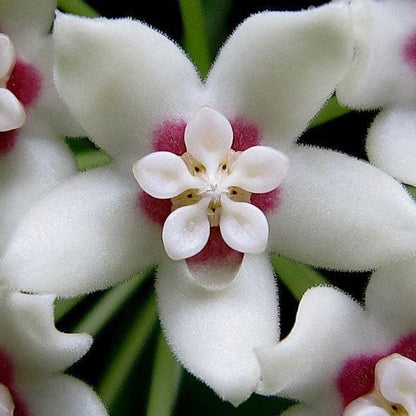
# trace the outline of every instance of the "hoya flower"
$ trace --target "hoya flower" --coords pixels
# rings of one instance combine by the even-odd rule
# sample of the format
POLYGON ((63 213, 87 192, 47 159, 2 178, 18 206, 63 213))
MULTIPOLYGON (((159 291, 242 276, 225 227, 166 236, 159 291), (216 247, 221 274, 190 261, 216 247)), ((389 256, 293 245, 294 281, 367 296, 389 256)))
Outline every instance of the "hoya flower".
POLYGON ((366 144, 368 156, 371 162, 403 182, 416 186, 416 17, 416 0, 351 0, 351 9, 355 47, 355 55, 350 68, 337 91, 338 100, 349 107, 360 109, 382 109, 369 130, 366 144))
POLYGON ((55 328, 53 311, 54 295, 32 295, 17 293, 10 293, 1 288, 0 293, 0 309, 2 318, 0 325, 0 414, 6 416, 12 415, 27 416, 107 416, 105 408, 96 394, 84 383, 70 376, 63 374, 63 371, 82 357, 90 348, 92 340, 88 334, 63 334, 55 328))
POLYGON ((261 349, 257 351, 262 370, 263 381, 262 392, 289 397, 303 402, 284 412, 285 416, 364 416, 414 415, 416 411, 416 308, 414 300, 416 295, 416 260, 412 258, 394 265, 381 268, 373 274, 366 292, 365 309, 347 295, 333 288, 322 287, 309 290, 301 301, 294 327, 288 337, 272 348, 261 349))
POLYGON ((0 189, 0 253, 4 248, 17 222, 31 206, 55 186, 75 173, 75 167, 73 158, 63 140, 66 135, 79 135, 79 129, 71 119, 53 84, 53 46, 52 37, 49 33, 54 16, 56 0, 0 0, 0 189))
POLYGON ((416 241, 416 207, 402 187, 390 177, 366 163, 329 150, 296 145, 296 140, 331 94, 352 58, 349 10, 344 3, 334 3, 323 7, 295 13, 264 13, 253 16, 240 25, 222 49, 206 80, 202 83, 194 67, 180 48, 166 37, 142 23, 130 20, 87 19, 59 14, 53 27, 56 45, 56 80, 59 91, 87 135, 111 156, 110 165, 82 173, 63 184, 34 207, 19 224, 1 262, 0 274, 11 288, 69 296, 113 285, 154 264, 158 265, 156 288, 162 325, 171 348, 186 368, 213 388, 222 397, 238 405, 257 388, 261 372, 253 348, 276 344, 279 334, 276 289, 268 252, 273 251, 319 266, 344 269, 367 269, 413 253, 416 241))

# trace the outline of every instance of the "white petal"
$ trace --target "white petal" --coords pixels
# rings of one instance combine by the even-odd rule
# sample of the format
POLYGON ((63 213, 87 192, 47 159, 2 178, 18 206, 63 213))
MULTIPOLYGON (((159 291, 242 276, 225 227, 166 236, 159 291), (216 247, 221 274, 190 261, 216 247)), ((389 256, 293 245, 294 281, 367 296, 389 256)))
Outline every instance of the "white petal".
POLYGON ((231 248, 244 253, 248 253, 257 254, 262 252, 266 249, 268 240, 269 228, 267 220, 262 211, 249 203, 232 201, 224 195, 221 200, 222 207, 220 223, 221 234, 224 240, 231 248))
POLYGON ((356 108, 375 108, 386 105, 405 104, 416 104, 416 81, 415 72, 405 60, 405 45, 409 38, 416 33, 415 21, 416 17, 416 9, 414 0, 388 0, 384 1, 364 0, 353 0, 351 4, 352 18, 354 28, 355 54, 350 68, 337 90, 337 98, 344 104, 356 108))
POLYGON ((414 396, 416 389, 416 362, 413 361, 399 354, 393 354, 378 361, 375 370, 376 385, 380 390, 381 394, 389 401, 393 403, 398 403, 405 407, 409 414, 412 415, 416 413, 416 402, 414 396))
POLYGON ((14 0, 11 2, 7 0, 0 0, 0 25, 1 31, 8 34, 12 39, 15 46, 19 49, 35 37, 38 41, 39 37, 48 33, 51 27, 57 2, 56 0, 14 0))
POLYGON ((256 351, 261 366, 263 383, 260 392, 280 395, 307 402, 321 410, 326 415, 324 409, 332 409, 332 415, 341 414, 342 404, 334 382, 339 370, 348 358, 356 355, 358 351, 366 351, 369 355, 373 351, 387 346, 389 341, 384 338, 384 331, 380 331, 366 316, 360 305, 341 292, 333 288, 322 287, 311 289, 304 295, 300 303, 295 324, 289 336, 272 348, 263 348, 256 351))
POLYGON ((3 416, 13 416, 15 407, 13 401, 13 399, 8 389, 4 384, 0 384, 0 414, 3 416))
POLYGON ((39 416, 105 416, 108 414, 103 404, 97 395, 91 388, 81 381, 66 375, 57 375, 49 377, 38 377, 31 379, 24 379, 20 381, 19 386, 22 390, 25 399, 32 414, 39 416))
POLYGON ((15 61, 15 50, 13 45, 9 37, 4 34, 0 34, 0 80, 2 80, 10 74, 15 61))
POLYGON ((290 160, 284 153, 272 148, 264 146, 254 146, 241 153, 232 168, 232 172, 223 182, 223 186, 237 186, 242 188, 247 191, 255 193, 265 193, 273 190, 277 188, 283 180, 289 168, 290 160))
POLYGON ((302 147, 289 155, 291 162, 291 167, 281 188, 280 201, 274 216, 269 217, 270 231, 269 241, 273 250, 279 253, 303 262, 329 268, 353 270, 371 269, 413 254, 416 241, 416 205, 401 185, 381 171, 362 161, 332 151, 309 147, 302 147))
POLYGON ((278 338, 278 310, 275 284, 268 256, 264 254, 259 256, 245 255, 239 272, 233 281, 226 287, 220 290, 208 290, 200 286, 193 278, 184 262, 165 262, 159 269, 156 283, 161 321, 169 344, 176 356, 188 370, 214 389, 220 397, 227 399, 236 405, 245 400, 256 388, 260 378, 260 370, 253 349, 257 347, 274 345, 278 338))
POLYGON ((192 64, 181 50, 167 38, 144 24, 127 19, 121 20, 89 19, 59 14, 55 22, 54 31, 57 58, 56 79, 58 88, 77 120, 93 140, 114 158, 121 158, 129 170, 135 161, 151 151, 152 132, 163 122, 171 118, 189 118, 192 104, 197 101, 201 86, 199 79, 192 64))
POLYGON ((76 171, 75 163, 71 153, 63 141, 50 138, 23 137, 20 133, 17 138, 16 147, 6 156, 0 157, 0 254, 3 251, 11 234, 14 230, 18 222, 28 210, 34 204, 60 183, 72 176, 76 171))
POLYGON ((215 174, 221 161, 225 156, 231 147, 233 139, 233 130, 228 120, 221 114, 215 110, 209 107, 203 107, 192 117, 186 127, 185 134, 185 143, 187 148, 187 152, 191 154, 195 159, 203 164, 210 173, 215 174))
POLYGON ((202 200, 195 204, 178 208, 170 214, 164 223, 162 237, 166 253, 171 259, 176 260, 188 258, 200 252, 207 243, 210 233, 210 226, 207 214, 208 200, 202 200))
POLYGON ((416 304, 414 300, 416 297, 416 257, 414 257, 394 264, 380 268, 373 273, 366 291, 366 307, 370 314, 392 333, 399 337, 407 333, 416 332, 416 304))
POLYGON ((350 403, 345 409, 342 416, 389 416, 389 413, 381 407, 377 406, 375 402, 370 398, 364 396, 350 403))
POLYGON ((307 126, 309 122, 323 105, 348 67, 352 54, 351 33, 348 7, 337 2, 322 7, 294 13, 281 12, 263 13, 252 16, 241 24, 223 47, 207 80, 207 86, 214 97, 215 107, 225 115, 240 116, 245 117, 257 124, 263 134, 263 143, 271 144, 275 141, 283 142, 295 140, 307 126))
POLYGON ((369 131, 366 144, 368 157, 371 163, 398 179, 399 181, 416 186, 416 109, 395 109, 389 111, 385 110, 377 116, 369 131))
POLYGON ((6 292, 2 290, 0 302, 1 318, 0 325, 0 348, 7 353, 20 371, 39 373, 50 373, 64 370, 75 362, 87 352, 92 343, 92 338, 86 334, 65 334, 56 330, 54 320, 54 295, 32 295, 17 293, 13 293, 8 296, 6 292))
POLYGON ((155 198, 164 199, 169 199, 178 195, 187 189, 198 188, 202 187, 202 182, 195 177, 191 175, 185 163, 181 157, 169 152, 156 152, 148 155, 136 162, 133 168, 133 173, 141 188, 147 193, 155 198))
POLYGON ((130 179, 120 175, 111 167, 96 169, 78 175, 51 193, 29 211, 19 224, 4 254, 0 269, 0 274, 6 283, 21 290, 39 292, 47 291, 64 296, 71 296, 106 287, 124 280, 154 263, 163 249, 161 245, 160 230, 145 219, 137 203, 139 189, 132 175, 130 179))
POLYGON ((26 115, 25 110, 23 106, 13 93, 8 90, 4 88, 0 88, 0 131, 7 131, 19 128, 23 125, 26 119, 26 115))

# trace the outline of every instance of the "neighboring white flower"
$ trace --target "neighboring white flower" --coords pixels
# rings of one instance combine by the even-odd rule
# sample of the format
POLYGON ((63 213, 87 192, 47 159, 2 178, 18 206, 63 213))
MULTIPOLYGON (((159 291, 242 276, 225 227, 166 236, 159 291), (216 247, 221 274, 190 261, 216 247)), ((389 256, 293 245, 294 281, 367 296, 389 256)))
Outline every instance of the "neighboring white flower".
POLYGON ((416 0, 351 0, 351 8, 355 46, 355 55, 350 68, 337 91, 337 96, 340 102, 350 107, 358 109, 383 109, 376 118, 368 133, 367 144, 367 151, 369 159, 372 163, 403 182, 416 186, 416 0))
POLYGON ((62 373, 85 354, 91 346, 92 340, 88 334, 63 334, 55 328, 53 311, 54 305, 54 295, 32 295, 7 292, 0 288, 0 312, 1 316, 0 327, 0 414, 4 416, 8 415, 31 416, 96 416, 107 415, 105 408, 96 394, 87 385, 76 379, 62 373))
POLYGON ((381 268, 372 275, 366 294, 365 309, 345 294, 333 288, 323 287, 310 289, 301 300, 295 324, 290 335, 274 347, 258 349, 257 353, 262 369, 262 393, 276 394, 303 402, 282 414, 286 416, 411 416, 416 414, 416 259, 412 258, 395 265, 381 268))
POLYGON ((62 295, 73 295, 113 285, 153 264, 159 264, 156 286, 162 324, 172 350, 185 367, 215 389, 218 394, 238 405, 257 388, 261 372, 253 348, 275 344, 278 338, 278 310, 274 278, 268 255, 271 250, 319 266, 342 269, 368 269, 413 253, 416 241, 416 206, 398 183, 365 162, 328 150, 294 144, 330 95, 352 59, 349 10, 345 4, 336 3, 298 13, 262 13, 245 20, 223 47, 206 81, 202 83, 191 62, 173 42, 144 24, 130 20, 90 19, 59 15, 55 23, 56 56, 56 79, 59 91, 90 138, 112 157, 111 165, 77 175, 36 205, 19 224, 1 263, 0 274, 11 287, 32 291, 48 291, 62 295), (133 165, 140 184, 148 194, 140 189, 132 173, 133 165), (162 237, 170 257, 184 259, 173 261, 165 255, 162 237), (233 189, 242 197, 233 197, 233 189), (227 165, 223 176, 222 161, 227 165))
POLYGON ((17 223, 33 204, 59 183, 73 175, 76 171, 73 157, 64 142, 65 135, 80 135, 80 129, 70 118, 53 84, 53 46, 52 37, 49 32, 53 21, 57 0, 0 0, 0 230, 0 258, 9 238, 17 223))

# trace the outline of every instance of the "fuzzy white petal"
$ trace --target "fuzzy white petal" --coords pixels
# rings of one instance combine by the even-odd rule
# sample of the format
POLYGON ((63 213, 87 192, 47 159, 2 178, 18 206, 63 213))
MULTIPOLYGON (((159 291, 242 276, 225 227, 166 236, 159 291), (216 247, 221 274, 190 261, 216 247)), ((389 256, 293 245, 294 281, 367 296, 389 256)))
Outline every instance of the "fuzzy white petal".
POLYGON ((280 202, 274 215, 269 217, 270 232, 269 239, 272 250, 302 262, 330 268, 353 270, 370 269, 405 257, 413 254, 416 241, 416 205, 401 185, 381 171, 362 161, 332 151, 309 147, 302 147, 290 154, 291 166, 281 187, 280 202))
POLYGON ((370 352, 377 348, 385 347, 387 342, 384 336, 384 331, 378 329, 367 318, 360 305, 343 293, 331 288, 322 287, 311 289, 305 294, 300 303, 295 324, 289 336, 272 348, 263 348, 256 351, 262 370, 263 383, 261 387, 261 392, 283 395, 318 405, 323 409, 332 409, 332 414, 338 414, 342 407, 334 381, 339 370, 342 366, 346 357, 355 355, 359 351, 370 352))
POLYGON ((384 110, 377 116, 368 133, 366 145, 368 157, 371 163, 398 179, 399 181, 416 186, 416 109, 411 109, 406 108, 402 109, 384 110))
POLYGON ((207 214, 208 200, 202 200, 195 204, 178 208, 169 215, 164 224, 163 228, 162 237, 166 253, 172 260, 178 260, 188 258, 200 252, 207 243, 210 233, 210 226, 207 214))
POLYGON ((2 32, 6 33, 11 37, 13 42, 19 47, 23 46, 26 42, 33 43, 34 37, 37 41, 39 37, 48 33, 51 27, 57 2, 56 0, 14 0, 11 2, 7 0, 0 0, 0 27, 2 32))
POLYGON ((80 174, 52 192, 38 204, 32 208, 20 222, 4 254, 0 274, 4 281, 12 287, 35 292, 46 291, 66 296, 79 294, 108 286, 124 280, 155 262, 163 249, 158 235, 160 231, 145 220, 137 203, 138 187, 132 175, 128 179, 111 168, 101 168, 80 174))
POLYGON ((254 146, 241 153, 232 168, 231 174, 223 181, 223 186, 237 186, 242 188, 247 191, 255 193, 265 193, 273 190, 278 187, 283 180, 289 168, 290 160, 284 153, 272 148, 264 146, 254 146))
POLYGON ((75 174, 76 170, 74 159, 65 143, 52 138, 24 137, 20 134, 14 150, 0 159, 0 254, 3 251, 18 222, 28 210, 34 204, 60 183, 75 174))
POLYGON ((91 388, 81 381, 67 375, 57 375, 48 377, 37 377, 33 379, 26 379, 20 380, 20 385, 25 399, 32 414, 39 416, 105 416, 108 414, 103 404, 97 395, 91 388))
POLYGON ((262 211, 250 203, 242 202, 234 202, 224 195, 221 200, 222 206, 220 225, 221 234, 226 244, 235 250, 245 253, 257 254, 262 252, 266 249, 268 240, 269 228, 266 217, 262 211))
POLYGON ((309 122, 323 105, 348 67, 352 54, 352 47, 348 6, 338 3, 334 3, 325 6, 300 12, 286 12, 263 13, 252 16, 241 24, 223 47, 211 72, 208 77, 207 86, 212 94, 216 108, 224 114, 234 116, 244 116, 256 123, 263 133, 263 143, 294 141, 307 126, 309 122))
POLYGON ((25 109, 18 99, 16 98, 14 94, 7 89, 3 88, 0 88, 0 132, 7 131, 19 128, 24 124, 26 117, 25 109))
POLYGON ((187 150, 195 159, 203 164, 211 175, 215 173, 221 161, 227 153, 231 146, 233 139, 233 131, 229 122, 224 116, 215 110, 209 107, 203 107, 192 117, 186 127, 185 134, 185 142, 187 150))
POLYGON ((355 46, 355 55, 350 68, 337 90, 337 96, 341 103, 356 108, 375 108, 387 105, 408 104, 416 104, 416 76, 415 71, 405 60, 405 46, 410 37, 416 33, 416 9, 414 0, 388 0, 384 1, 364 0, 353 0, 351 6, 355 46))
POLYGON ((115 159, 121 159, 129 169, 137 159, 151 151, 152 131, 169 118, 189 117, 191 103, 195 103, 201 87, 199 79, 193 66, 183 52, 169 39, 142 23, 126 19, 122 20, 88 19, 59 14, 55 22, 54 35, 56 46, 56 75, 57 87, 78 121, 92 139, 115 159), (101 64, 97 72, 97 62, 101 64))
POLYGON ((2 290, 0 308, 2 318, 0 322, 0 346, 12 359, 18 369, 26 373, 31 372, 35 374, 40 373, 50 373, 64 370, 84 355, 91 346, 92 338, 86 334, 65 334, 55 329, 54 316, 54 295, 32 295, 17 293, 8 294, 2 290))
POLYGON ((188 189, 197 188, 201 188, 201 181, 191 175, 185 163, 181 157, 169 152, 154 152, 140 159, 133 167, 133 173, 140 186, 145 192, 154 197, 160 199, 169 199, 179 195, 179 194, 188 189))
POLYGON ((257 256, 245 255, 238 274, 230 284, 221 290, 208 290, 197 283, 193 278, 184 262, 166 262, 159 268, 156 285, 158 295, 160 318, 169 344, 177 357, 188 370, 214 389, 222 397, 237 405, 246 399, 256 388, 260 378, 260 369, 252 348, 274 345, 278 338, 278 309, 276 301, 276 289, 267 254, 257 256))
POLYGON ((400 336, 403 334, 416 331, 416 304, 414 300, 416 297, 416 259, 414 257, 389 266, 385 266, 376 270, 371 277, 366 293, 366 308, 371 315, 389 329, 391 333, 400 336))
POLYGON ((4 34, 0 34, 0 80, 6 77, 10 74, 14 64, 15 60, 15 49, 12 42, 8 36, 4 34))

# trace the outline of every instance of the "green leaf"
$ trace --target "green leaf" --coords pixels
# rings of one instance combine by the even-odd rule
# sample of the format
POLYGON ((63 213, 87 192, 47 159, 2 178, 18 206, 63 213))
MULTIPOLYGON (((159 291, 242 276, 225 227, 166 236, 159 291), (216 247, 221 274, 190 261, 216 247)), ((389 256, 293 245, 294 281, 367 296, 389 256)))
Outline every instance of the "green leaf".
POLYGON ((316 116, 310 123, 309 128, 317 127, 325 123, 342 116, 351 112, 352 110, 341 106, 338 102, 335 96, 332 96, 326 105, 316 116))
POLYGON ((100 16, 98 12, 83 0, 58 0, 58 8, 65 12, 81 16, 90 17, 95 17, 100 16))
POLYGON ((204 78, 208 72, 211 65, 211 57, 209 53, 208 42, 206 34, 206 29, 202 5, 200 0, 179 0, 179 4, 182 18, 184 37, 183 43, 185 49, 198 69, 202 78, 204 78))
POLYGON ((416 199, 416 188, 410 185, 406 185, 406 187, 411 196, 415 201, 416 199))
POLYGON ((317 271, 311 267, 294 261, 284 257, 272 254, 271 258, 273 266, 280 279, 298 301, 302 298, 303 294, 311 287, 321 285, 329 285, 329 282, 317 271))
POLYGON ((54 315, 55 313, 55 322, 57 322, 63 318, 65 316, 77 305, 86 297, 82 296, 79 296, 79 297, 64 299, 56 299, 55 304, 54 315))
POLYGON ((126 334, 124 339, 118 346, 117 352, 114 356, 108 367, 103 374, 97 390, 99 395, 110 410, 127 380, 129 376, 131 368, 136 360, 140 355, 142 350, 150 336, 153 329, 157 322, 157 306, 153 295, 148 299, 139 307, 132 325, 126 334))
POLYGON ((73 328, 73 332, 86 332, 93 336, 96 336, 111 318, 121 307, 127 300, 141 285, 149 276, 153 274, 154 268, 150 270, 142 273, 124 283, 117 286, 107 291, 87 313, 73 328))
POLYGON ((68 146, 74 155, 77 165, 78 171, 84 171, 92 168, 107 165, 110 161, 110 157, 103 151, 97 147, 88 138, 84 137, 67 137, 66 142, 68 146))
POLYGON ((182 375, 182 369, 172 354, 164 339, 163 333, 161 331, 159 334, 150 388, 149 399, 146 416, 171 416, 175 405, 177 395, 179 388, 182 375))

